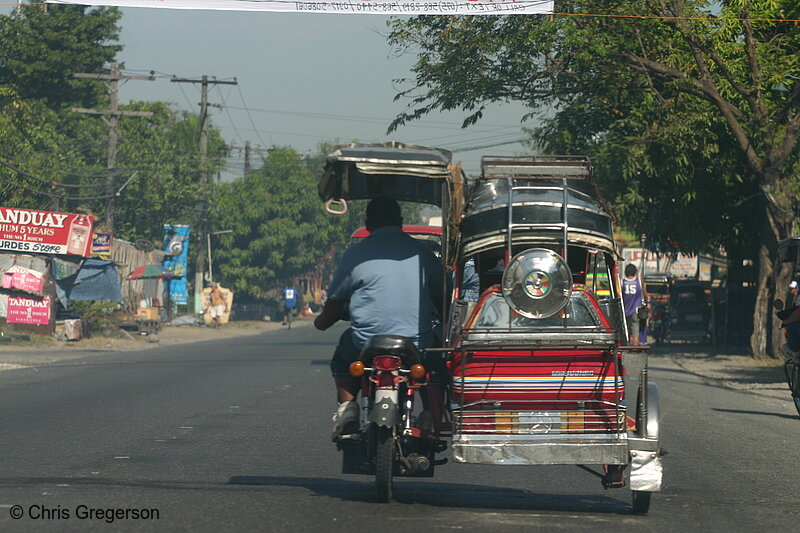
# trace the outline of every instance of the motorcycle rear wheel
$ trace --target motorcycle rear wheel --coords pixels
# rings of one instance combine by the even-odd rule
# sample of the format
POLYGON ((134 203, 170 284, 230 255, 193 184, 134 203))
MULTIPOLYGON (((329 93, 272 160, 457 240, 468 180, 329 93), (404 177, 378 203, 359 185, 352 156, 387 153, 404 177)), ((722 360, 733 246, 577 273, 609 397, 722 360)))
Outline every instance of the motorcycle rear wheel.
POLYGON ((388 503, 392 498, 393 473, 395 440, 393 428, 379 426, 375 428, 376 430, 376 466, 375 475, 376 497, 377 502, 382 503, 388 503))

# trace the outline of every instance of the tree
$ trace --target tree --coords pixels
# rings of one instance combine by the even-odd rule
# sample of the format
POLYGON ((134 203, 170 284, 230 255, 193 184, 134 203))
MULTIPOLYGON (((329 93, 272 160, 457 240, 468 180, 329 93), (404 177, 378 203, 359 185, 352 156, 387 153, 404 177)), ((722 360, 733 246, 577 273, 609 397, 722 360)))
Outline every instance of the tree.
POLYGON ((214 175, 223 166, 227 151, 219 130, 210 126, 206 166, 201 168, 198 141, 200 123, 198 114, 176 113, 164 102, 144 103, 140 102, 124 107, 128 110, 154 112, 152 117, 122 117, 119 121, 121 139, 117 163, 120 168, 131 169, 115 178, 115 186, 118 190, 124 186, 115 206, 116 233, 126 238, 144 238, 157 242, 163 238, 163 224, 197 224, 199 215, 198 206, 201 199, 211 195, 212 185, 202 185, 201 174, 214 175))
POLYGON ((601 181, 621 213, 637 224, 649 213, 672 214, 661 220, 659 239, 689 240, 694 230, 694 246, 722 244, 729 248, 747 240, 748 225, 757 231, 758 295, 753 315, 754 331, 750 344, 753 355, 775 354, 780 341, 767 302, 788 283, 788 269, 777 273, 777 285, 772 285, 772 267, 777 242, 790 234, 794 221, 800 124, 800 58, 796 52, 800 43, 798 24, 780 20, 800 18, 800 7, 791 0, 593 0, 576 0, 559 4, 558 12, 609 16, 419 18, 393 21, 388 41, 400 50, 418 53, 412 86, 397 97, 411 96, 410 110, 396 118, 393 127, 438 109, 468 111, 465 127, 480 119, 487 103, 515 100, 554 117, 537 136, 551 146, 594 147, 604 172, 618 179, 601 181), (669 194, 652 197, 652 179, 669 194), (736 206, 752 206, 744 220, 736 206), (714 200, 698 209, 700 197, 714 200))
POLYGON ((46 12, 38 5, 22 5, 10 16, 0 15, 0 49, 4 51, 0 57, 0 85, 12 86, 23 99, 43 100, 50 108, 57 109, 73 106, 93 107, 105 93, 102 87, 90 81, 72 78, 74 72, 99 72, 105 64, 113 60, 122 47, 118 44, 120 11, 116 8, 92 8, 74 5, 49 5, 46 12))
POLYGON ((4 50, 0 60, 0 123, 0 160, 6 163, 3 168, 4 182, 9 189, 3 200, 5 205, 95 211, 96 205, 101 205, 108 193, 105 183, 104 164, 98 164, 98 146, 105 143, 105 134, 95 125, 95 120, 77 116, 69 111, 71 106, 93 106, 106 99, 105 92, 97 83, 72 78, 75 71, 97 71, 122 48, 117 45, 119 10, 104 8, 90 10, 80 6, 54 6, 46 13, 40 6, 24 5, 9 16, 0 16, 0 46, 4 50))
POLYGON ((319 155, 306 162, 293 149, 277 148, 268 154, 263 167, 232 183, 219 185, 216 196, 216 211, 213 217, 213 227, 234 230, 231 234, 221 234, 214 253, 215 270, 228 286, 248 299, 262 298, 269 289, 315 269, 324 259, 330 264, 346 246, 350 233, 363 222, 363 211, 357 208, 342 216, 333 216, 327 213, 317 193, 317 184, 323 158, 319 155))
POLYGON ((83 167, 82 155, 72 148, 70 139, 58 130, 58 114, 38 101, 24 100, 12 88, 0 86, 0 206, 42 209, 53 207, 63 199, 64 203, 70 198, 85 196, 103 196, 106 188, 80 187, 64 187, 65 177, 64 168, 83 167))

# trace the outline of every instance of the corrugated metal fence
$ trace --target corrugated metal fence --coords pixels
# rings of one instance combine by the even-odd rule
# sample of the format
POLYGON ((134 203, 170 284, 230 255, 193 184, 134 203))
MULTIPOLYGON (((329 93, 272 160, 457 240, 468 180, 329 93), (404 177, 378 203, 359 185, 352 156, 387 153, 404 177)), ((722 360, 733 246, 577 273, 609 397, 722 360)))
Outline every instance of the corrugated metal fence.
POLYGON ((162 264, 166 255, 163 251, 156 249, 146 251, 139 249, 130 242, 119 239, 114 239, 111 252, 110 260, 117 264, 122 281, 122 305, 125 310, 131 312, 136 312, 142 299, 148 300, 148 306, 154 305, 153 299, 158 299, 159 305, 163 305, 163 281, 155 279, 149 280, 127 280, 128 275, 137 267, 152 264, 162 264))

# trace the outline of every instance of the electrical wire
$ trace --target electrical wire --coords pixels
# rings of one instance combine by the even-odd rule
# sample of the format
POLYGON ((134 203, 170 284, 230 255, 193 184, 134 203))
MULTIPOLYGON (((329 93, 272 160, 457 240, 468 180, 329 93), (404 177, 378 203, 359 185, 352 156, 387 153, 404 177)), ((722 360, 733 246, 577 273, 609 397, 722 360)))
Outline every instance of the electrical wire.
POLYGON ((269 145, 264 141, 256 127, 249 109, 244 98, 243 93, 238 82, 236 86, 241 100, 249 120, 254 129, 257 136, 259 140, 264 147, 269 145))
POLYGON ((79 200, 83 201, 90 200, 104 200, 115 196, 114 194, 110 194, 101 196, 69 196, 38 190, 18 183, 10 180, 0 174, 0 180, 10 184, 20 189, 36 194, 47 196, 51 198, 56 198, 64 200, 79 200))
POLYGON ((476 146, 462 147, 458 147, 449 149, 452 153, 464 152, 477 150, 499 146, 511 144, 520 143, 529 140, 529 138, 519 138, 517 139, 488 144, 476 146))
MULTIPOLYGON (((236 125, 231 116, 230 112, 226 103, 226 100, 221 88, 217 84, 216 87, 220 95, 222 102, 222 106, 226 114, 237 137, 242 145, 247 144, 239 132, 236 125)), ((229 92, 233 90, 230 87, 229 92)))
POLYGON ((19 174, 37 181, 54 187, 75 188, 85 189, 90 188, 98 188, 105 187, 105 184, 90 184, 82 185, 64 184, 59 182, 38 177, 18 168, 4 160, 0 159, 0 165, 10 169, 19 174))
MULTIPOLYGON (((249 111, 264 113, 307 118, 369 123, 389 124, 394 118, 383 118, 336 114, 312 112, 290 111, 269 109, 249 108, 249 111)), ((463 122, 426 120, 426 125, 418 125, 417 127, 432 129, 446 129, 443 127, 460 126, 463 122), (443 125, 442 127, 430 126, 435 124, 443 125)), ((486 127, 498 128, 509 127, 508 125, 487 124, 486 127)), ((233 109, 247 109, 234 106, 229 106, 233 109)))
MULTIPOLYGON (((64 172, 65 169, 71 169, 81 168, 85 170, 87 167, 66 167, 59 164, 58 169, 59 173, 65 175, 81 177, 106 177, 110 174, 120 174, 140 170, 135 168, 124 168, 104 169, 93 172, 64 172)), ((0 159, 4 158, 6 162, 11 161, 26 167, 41 170, 53 170, 52 167, 48 167, 32 163, 28 161, 24 161, 6 154, 0 154, 0 159)), ((61 187, 74 188, 91 188, 104 186, 104 184, 69 184, 56 181, 49 181, 47 182, 61 187)))
POLYGON ((178 82, 178 86, 185 99, 190 110, 194 108, 187 95, 183 88, 183 84, 178 82))

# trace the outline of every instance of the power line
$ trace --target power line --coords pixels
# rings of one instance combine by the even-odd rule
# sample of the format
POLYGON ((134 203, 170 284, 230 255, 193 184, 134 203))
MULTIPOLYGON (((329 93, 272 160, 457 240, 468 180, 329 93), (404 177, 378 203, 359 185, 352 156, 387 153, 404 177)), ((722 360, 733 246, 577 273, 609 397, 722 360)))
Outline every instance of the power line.
MULTIPOLYGON (((36 164, 29 161, 24 161, 6 154, 0 154, 0 158, 4 158, 8 161, 12 161, 27 167, 31 167, 40 170, 45 170, 49 171, 56 170, 61 174, 80 177, 102 177, 108 174, 108 170, 100 170, 93 172, 79 172, 65 171, 69 169, 81 169, 86 170, 89 165, 82 167, 66 167, 59 163, 58 168, 54 169, 50 167, 36 164)), ((90 188, 104 186, 101 184, 71 184, 54 181, 48 181, 48 183, 69 188, 90 188)), ((116 168, 112 170, 116 174, 121 174, 141 169, 131 168, 116 168)), ((37 152, 37 154, 44 155, 55 155, 48 152, 37 152)))
POLYGON ((255 130, 257 136, 262 145, 267 145, 267 144, 260 135, 260 133, 256 127, 249 109, 247 105, 240 87, 237 85, 238 92, 249 120, 251 124, 255 130))
POLYGON ((510 144, 518 143, 529 140, 529 138, 518 138, 518 139, 488 144, 476 146, 465 147, 459 148, 460 147, 448 149, 454 153, 471 151, 488 148, 510 144))
POLYGON ((89 197, 85 196, 69 196, 43 191, 22 185, 7 178, 0 175, 0 180, 10 184, 18 188, 26 191, 56 199, 75 200, 83 201, 90 200, 106 200, 110 197, 114 196, 113 194, 109 194, 101 196, 93 196, 89 197))
POLYGON ((245 141, 239 132, 236 125, 233 120, 231 116, 227 105, 226 104, 226 100, 221 88, 217 87, 220 97, 222 101, 222 106, 230 122, 239 141, 244 145, 245 141))
MULTIPOLYGON (((106 84, 110 98, 110 109, 96 109, 72 108, 73 112, 99 115, 109 127, 107 158, 107 169, 114 169, 116 165, 118 130, 118 119, 125 116, 148 117, 154 114, 148 111, 134 111, 120 110, 118 106, 119 82, 125 83, 130 80, 137 80, 154 81, 153 77, 125 75, 120 73, 120 64, 112 60, 109 73, 74 73, 73 78, 99 80, 106 84)), ((114 209, 114 196, 112 195, 107 198, 106 204, 105 223, 113 233, 114 225, 113 213, 114 209)), ((109 172, 107 179, 108 188, 112 189, 114 176, 113 172, 109 172)))
POLYGON ((179 88, 185 99, 189 108, 190 109, 192 109, 194 107, 183 88, 182 85, 179 85, 179 88))
MULTIPOLYGON (((230 106, 231 109, 247 110, 254 112, 309 118, 333 120, 340 120, 352 122, 357 122, 387 124, 394 120, 393 118, 384 118, 360 116, 312 112, 292 111, 268 109, 253 108, 230 106)), ((415 127, 434 129, 444 129, 440 127, 430 126, 432 124, 438 124, 444 126, 460 126, 463 122, 447 121, 440 121, 426 120, 426 125, 416 125, 415 127)), ((487 127, 496 128, 513 127, 506 125, 494 125, 484 125, 487 127)))

